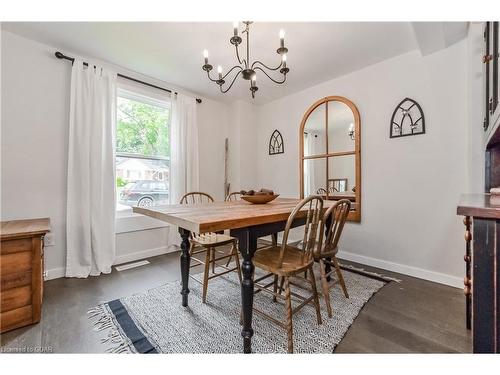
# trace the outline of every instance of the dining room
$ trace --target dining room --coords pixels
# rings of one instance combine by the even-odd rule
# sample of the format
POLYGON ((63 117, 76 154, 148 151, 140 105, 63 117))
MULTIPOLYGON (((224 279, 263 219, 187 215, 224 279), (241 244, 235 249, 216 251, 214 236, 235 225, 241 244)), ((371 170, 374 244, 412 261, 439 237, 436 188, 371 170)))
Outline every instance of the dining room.
MULTIPOLYGON (((60 20, 1 18, 1 252, 0 359, 14 353, 119 354, 183 354, 199 359, 205 355, 250 354, 263 358, 320 358, 328 364, 348 353, 369 361, 363 354, 440 354, 445 362, 451 352, 477 365, 475 353, 500 353, 499 267, 500 189, 499 23, 493 12, 477 17, 408 20, 400 15, 389 23, 383 18, 321 19, 299 15, 266 19, 229 14, 222 17, 180 15, 175 19, 142 18, 109 20, 63 16, 60 20)), ((403 357, 431 365, 433 356, 403 357)))

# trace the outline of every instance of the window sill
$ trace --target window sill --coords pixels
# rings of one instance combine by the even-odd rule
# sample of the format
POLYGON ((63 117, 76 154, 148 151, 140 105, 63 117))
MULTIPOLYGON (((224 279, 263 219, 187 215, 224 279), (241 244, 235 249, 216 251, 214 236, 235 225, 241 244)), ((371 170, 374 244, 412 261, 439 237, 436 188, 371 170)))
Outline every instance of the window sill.
POLYGON ((125 233, 137 231, 148 230, 152 229, 169 227, 170 225, 166 222, 149 217, 144 215, 133 213, 131 207, 124 208, 118 207, 120 208, 116 211, 115 230, 115 234, 125 233))

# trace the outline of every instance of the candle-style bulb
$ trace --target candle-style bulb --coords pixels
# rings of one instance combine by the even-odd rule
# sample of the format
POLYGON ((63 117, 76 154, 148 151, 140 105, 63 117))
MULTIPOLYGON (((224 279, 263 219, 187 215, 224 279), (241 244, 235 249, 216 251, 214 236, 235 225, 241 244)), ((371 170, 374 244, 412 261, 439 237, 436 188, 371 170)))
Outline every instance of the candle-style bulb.
POLYGON ((286 68, 286 64, 287 58, 286 54, 283 54, 282 57, 283 68, 286 68))
POLYGON ((284 41, 285 31, 282 29, 281 29, 279 34, 280 40, 280 48, 284 48, 284 41))
POLYGON ((233 24, 234 37, 235 36, 239 35, 238 34, 238 29, 239 23, 238 21, 234 21, 233 24))
POLYGON ((219 77, 219 80, 222 80, 222 67, 219 65, 217 69, 219 77))
POLYGON ((208 63, 208 52, 205 48, 204 52, 203 50, 204 62, 206 66, 208 63))

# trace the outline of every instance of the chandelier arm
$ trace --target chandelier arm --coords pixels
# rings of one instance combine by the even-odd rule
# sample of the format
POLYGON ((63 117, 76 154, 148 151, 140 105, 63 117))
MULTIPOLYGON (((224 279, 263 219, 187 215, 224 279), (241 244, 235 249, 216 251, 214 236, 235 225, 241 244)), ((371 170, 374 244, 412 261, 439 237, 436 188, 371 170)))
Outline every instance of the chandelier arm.
POLYGON ((279 84, 283 84, 286 80, 286 74, 284 74, 284 77, 282 81, 278 81, 274 79, 265 71, 262 68, 258 67, 257 67, 253 70, 259 70, 263 72, 269 79, 275 83, 279 84))
POLYGON ((234 66, 221 78, 224 79, 235 69, 239 68, 241 72, 243 69, 240 65, 236 65, 234 66))
POLYGON ((257 60, 253 62, 251 66, 252 70, 254 68, 255 64, 259 64, 266 68, 267 69, 273 71, 275 71, 281 68, 283 64, 283 62, 279 63, 281 64, 275 68, 271 68, 269 67, 265 64, 260 61, 257 60))
POLYGON ((208 71, 207 70, 207 75, 210 81, 215 82, 217 82, 217 80, 212 79, 210 76, 210 72, 208 71))
POLYGON ((241 73, 241 69, 234 77, 231 83, 227 89, 225 90, 224 91, 221 84, 220 87, 220 91, 223 93, 225 93, 229 91, 233 85, 237 78, 240 74, 241 73))
POLYGON ((240 59, 238 47, 238 45, 235 45, 236 53, 237 58, 240 65, 244 63, 245 67, 247 66, 247 63, 245 59, 240 59))

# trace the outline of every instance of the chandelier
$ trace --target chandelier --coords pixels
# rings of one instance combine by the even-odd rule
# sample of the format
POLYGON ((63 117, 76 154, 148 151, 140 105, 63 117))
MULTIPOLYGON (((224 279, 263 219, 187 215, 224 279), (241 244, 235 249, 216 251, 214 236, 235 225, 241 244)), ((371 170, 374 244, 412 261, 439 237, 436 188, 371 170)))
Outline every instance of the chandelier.
POLYGON ((224 76, 222 68, 219 64, 217 69, 218 75, 218 79, 213 79, 209 74, 214 67, 208 63, 208 51, 204 50, 203 54, 204 58, 204 64, 202 68, 207 74, 209 80, 218 84, 221 92, 225 93, 229 91, 240 74, 244 80, 250 80, 250 90, 253 98, 255 97, 255 93, 258 89, 256 84, 257 80, 257 71, 261 71, 264 74, 272 81, 277 84, 283 84, 286 80, 286 76, 289 70, 286 65, 286 54, 288 50, 284 45, 284 31, 280 30, 280 46, 276 51, 281 57, 281 61, 279 66, 272 68, 257 60, 251 63, 250 62, 249 30, 251 21, 244 21, 245 27, 241 34, 246 34, 246 58, 240 58, 238 46, 242 43, 242 39, 238 34, 238 22, 233 23, 234 34, 230 39, 230 43, 235 46, 236 54, 238 65, 233 66, 224 76), (272 78, 266 70, 270 72, 279 70, 282 75, 281 80, 272 78), (224 88, 227 78, 230 74, 234 74, 230 84, 224 88))

